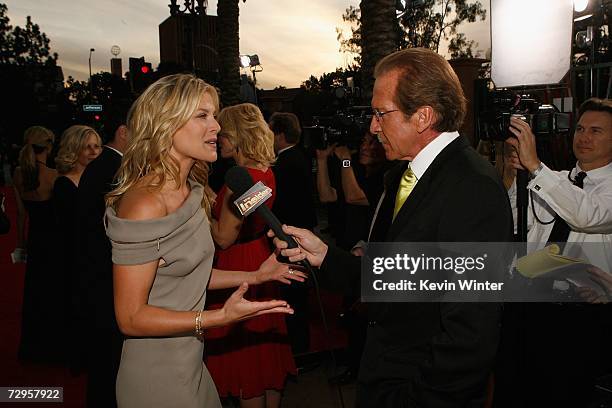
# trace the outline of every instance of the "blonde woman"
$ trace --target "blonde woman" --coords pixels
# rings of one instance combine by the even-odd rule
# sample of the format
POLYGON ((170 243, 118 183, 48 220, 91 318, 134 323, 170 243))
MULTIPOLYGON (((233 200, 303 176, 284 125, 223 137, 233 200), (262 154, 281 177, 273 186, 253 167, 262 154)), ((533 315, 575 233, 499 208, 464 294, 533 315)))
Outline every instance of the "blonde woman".
POLYGON ((218 107, 218 97, 214 87, 191 75, 180 74, 165 77, 152 84, 135 102, 128 123, 129 140, 118 175, 118 185, 107 197, 106 228, 113 247, 113 271, 115 312, 119 328, 126 335, 117 380, 117 401, 119 407, 221 407, 218 394, 203 361, 202 333, 210 328, 229 324, 263 314, 294 312, 284 301, 250 302, 243 298, 250 284, 294 278, 298 275, 272 257, 263 262, 256 273, 212 269, 214 246, 210 232, 209 214, 213 203, 213 195, 207 184, 209 163, 216 160, 219 125, 215 118, 218 107), (203 311, 207 289, 221 289, 239 286, 218 311, 203 311))
MULTIPOLYGON (((72 264, 71 260, 75 258, 76 221, 78 186, 81 176, 87 165, 101 153, 101 139, 97 132, 91 127, 82 125, 73 125, 64 131, 61 138, 59 151, 55 159, 56 167, 59 174, 53 186, 53 204, 59 232, 59 260, 62 266, 67 287, 67 294, 70 293, 70 287, 72 279, 72 264)), ((67 308, 69 304, 67 296, 67 308)))
MULTIPOLYGON (((230 328, 222 328, 207 332, 207 364, 221 397, 238 396, 242 407, 276 407, 280 405, 281 394, 287 375, 296 371, 287 333, 284 315, 267 315, 258 317, 230 328)), ((225 158, 233 158, 238 165, 245 167, 255 182, 261 181, 272 190, 272 196, 264 203, 270 208, 274 201, 276 189, 274 175, 270 167, 274 161, 274 135, 265 121, 258 107, 251 104, 242 104, 223 109, 219 116, 221 131, 219 135, 221 155, 225 158)), ((272 253, 271 248, 265 233, 267 229, 262 218, 255 214, 245 219, 236 214, 232 203, 235 198, 227 186, 222 186, 213 211, 212 235, 219 248, 216 255, 218 268, 256 271, 258 265, 272 253)), ((263 301, 279 297, 279 288, 275 281, 249 289, 248 298, 263 301)), ((211 301, 209 306, 212 310, 220 305, 211 301)))
POLYGON ((53 198, 57 219, 62 231, 64 247, 74 250, 74 246, 68 245, 67 241, 75 240, 75 226, 78 185, 82 174, 88 164, 100 154, 102 141, 99 135, 93 128, 82 125, 72 125, 62 135, 59 151, 55 159, 56 167, 60 176, 56 179, 53 189, 53 198))
POLYGON ((21 361, 44 362, 58 362, 61 358, 59 351, 60 342, 48 336, 40 336, 41 330, 49 332, 54 330, 54 323, 49 319, 40 319, 40 312, 59 303, 54 297, 50 289, 56 287, 55 282, 56 277, 50 261, 55 257, 54 243, 56 239, 56 228, 51 200, 52 190, 57 174, 56 170, 48 167, 47 162, 55 137, 51 131, 41 126, 34 126, 27 129, 24 134, 24 144, 19 156, 19 167, 15 168, 14 185, 18 211, 17 226, 17 248, 13 254, 14 258, 27 259, 22 310, 21 337, 18 356, 21 361), (27 235, 25 230, 27 217, 29 218, 27 235))
POLYGON ((54 184, 52 198, 55 216, 58 227, 56 237, 57 243, 56 261, 57 279, 61 281, 61 286, 56 292, 56 297, 62 300, 62 319, 56 323, 59 329, 57 336, 64 337, 67 363, 76 370, 82 366, 82 343, 78 341, 81 331, 76 322, 77 306, 77 299, 81 295, 77 284, 78 278, 75 264, 77 240, 77 228, 76 221, 78 186, 81 176, 87 165, 101 153, 101 138, 92 127, 81 125, 73 125, 63 132, 55 162, 59 175, 54 184))

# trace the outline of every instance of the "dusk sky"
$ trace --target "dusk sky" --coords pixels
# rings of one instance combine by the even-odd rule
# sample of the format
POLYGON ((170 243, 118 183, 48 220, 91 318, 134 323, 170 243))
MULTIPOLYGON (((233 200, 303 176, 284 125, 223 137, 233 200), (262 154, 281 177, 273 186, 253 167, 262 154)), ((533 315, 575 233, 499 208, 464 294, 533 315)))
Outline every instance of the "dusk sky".
MULTIPOLYGON (((92 58, 92 72, 110 71, 110 50, 113 45, 120 45, 124 73, 128 68, 128 58, 143 56, 156 67, 159 62, 159 42, 158 25, 169 16, 168 0, 77 0, 0 0, 7 5, 11 25, 24 26, 28 14, 51 39, 51 51, 59 53, 59 62, 66 78, 70 75, 81 80, 87 80, 89 49, 95 48, 92 58)), ((240 54, 258 54, 264 70, 257 74, 258 86, 267 89, 282 85, 288 87, 297 87, 312 74, 319 75, 347 65, 350 60, 349 56, 341 54, 336 36, 336 27, 343 26, 341 16, 349 5, 359 6, 359 0, 249 0, 245 3, 240 2, 240 54)), ((490 45, 488 13, 487 21, 464 25, 461 29, 468 37, 478 42, 479 56, 484 56, 490 45)), ((209 1, 208 15, 216 15, 216 1, 209 1)), ((488 8, 489 1, 480 1, 488 8)), ((350 29, 346 26, 345 33, 350 35, 350 29)))

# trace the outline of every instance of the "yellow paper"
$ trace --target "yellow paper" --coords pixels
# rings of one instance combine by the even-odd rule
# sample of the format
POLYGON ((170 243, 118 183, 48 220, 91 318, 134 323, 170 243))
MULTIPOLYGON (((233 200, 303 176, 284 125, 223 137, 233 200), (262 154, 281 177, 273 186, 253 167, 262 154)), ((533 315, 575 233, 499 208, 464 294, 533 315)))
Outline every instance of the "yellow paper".
POLYGON ((517 260, 516 270, 524 276, 530 278, 534 278, 568 265, 580 263, 586 263, 585 260, 559 255, 560 250, 557 244, 553 244, 540 250, 535 251, 517 260))

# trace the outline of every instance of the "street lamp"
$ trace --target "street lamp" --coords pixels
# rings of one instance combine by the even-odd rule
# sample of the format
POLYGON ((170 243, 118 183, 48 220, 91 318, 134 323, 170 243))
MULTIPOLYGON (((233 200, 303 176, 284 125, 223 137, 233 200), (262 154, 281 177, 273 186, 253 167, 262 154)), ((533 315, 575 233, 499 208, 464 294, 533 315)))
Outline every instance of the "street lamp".
POLYGON ((255 104, 258 104, 257 99, 256 76, 256 72, 261 72, 263 69, 260 63, 259 56, 255 54, 253 55, 240 55, 239 58, 241 68, 250 68, 253 78, 253 85, 255 96, 255 104))
POLYGON ((93 86, 92 79, 91 60, 92 54, 95 50, 94 48, 90 48, 89 55, 89 73, 90 91, 90 97, 93 98, 93 86))

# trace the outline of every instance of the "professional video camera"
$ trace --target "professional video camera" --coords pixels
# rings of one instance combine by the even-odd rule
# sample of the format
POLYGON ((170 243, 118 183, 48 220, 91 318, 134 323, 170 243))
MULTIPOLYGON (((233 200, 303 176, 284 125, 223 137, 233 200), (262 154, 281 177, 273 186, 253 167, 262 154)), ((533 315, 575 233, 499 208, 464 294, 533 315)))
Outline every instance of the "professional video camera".
POLYGON ((568 131, 570 127, 570 116, 564 113, 560 113, 554 105, 541 104, 529 95, 521 95, 509 90, 495 90, 487 93, 484 103, 484 108, 479 114, 477 119, 479 140, 502 141, 514 135, 508 129, 510 125, 510 117, 516 117, 530 124, 534 135, 549 135, 568 131))
POLYGON ((360 145, 364 135, 369 128, 372 116, 370 106, 353 106, 340 110, 336 114, 329 116, 317 116, 313 117, 313 126, 307 126, 303 127, 302 136, 305 148, 322 150, 334 143, 356 149, 360 145))

